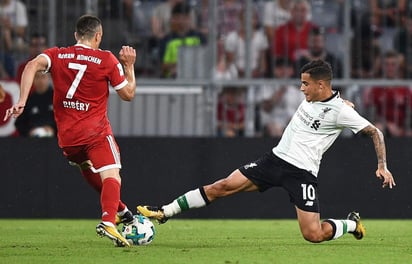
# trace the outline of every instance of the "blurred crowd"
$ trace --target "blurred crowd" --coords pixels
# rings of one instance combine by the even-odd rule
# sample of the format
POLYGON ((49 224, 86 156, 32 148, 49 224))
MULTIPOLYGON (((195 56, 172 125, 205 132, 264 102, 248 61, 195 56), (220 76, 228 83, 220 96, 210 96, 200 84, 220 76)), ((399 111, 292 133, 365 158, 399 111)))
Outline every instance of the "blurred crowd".
MULTIPOLYGON (((272 78, 286 80, 299 78, 299 68, 313 59, 324 59, 332 65, 335 79, 345 78, 360 79, 392 79, 399 80, 412 78, 412 1, 400 0, 255 0, 249 3, 245 0, 158 0, 96 0, 98 4, 97 13, 109 27, 102 45, 116 53, 122 43, 132 45, 137 49, 136 73, 138 77, 157 78, 214 78, 220 80, 233 80, 241 78, 272 78), (210 67, 205 66, 210 59, 210 44, 215 44, 216 63, 210 67), (345 25, 345 5, 349 1, 350 31, 345 25), (216 30, 211 30, 212 25, 216 25, 216 30), (210 12, 213 5, 216 12, 210 12)), ((49 46, 46 28, 30 28, 30 20, 39 15, 33 1, 15 0, 0 0, 0 80, 19 82, 25 63, 49 46)), ((336 87, 389 136, 411 136, 412 89, 408 86, 386 86, 378 85, 369 87, 353 87, 347 92, 348 87, 336 87)), ((284 85, 263 85, 256 88, 255 127, 256 135, 279 137, 303 97, 296 82, 291 82, 284 85)), ((216 106, 217 135, 230 137, 244 135, 247 104, 245 98, 247 87, 221 87, 216 106)), ((31 100, 34 110, 16 123, 16 135, 29 136, 39 126, 49 131, 46 135, 55 135, 55 128, 48 108, 52 86, 49 79, 39 75, 39 81, 33 84, 31 100)))

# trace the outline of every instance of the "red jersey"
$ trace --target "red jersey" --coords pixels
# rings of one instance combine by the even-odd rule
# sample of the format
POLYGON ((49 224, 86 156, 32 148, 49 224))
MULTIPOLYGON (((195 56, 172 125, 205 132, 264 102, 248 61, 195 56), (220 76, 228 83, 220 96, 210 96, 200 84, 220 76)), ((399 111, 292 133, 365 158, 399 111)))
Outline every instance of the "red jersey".
POLYGON ((289 22, 285 24, 278 27, 275 31, 273 44, 271 48, 272 50, 272 55, 275 57, 281 57, 287 56, 290 60, 294 61, 298 60, 296 52, 308 49, 308 38, 311 30, 317 26, 311 22, 307 21, 303 26, 300 32, 293 23, 289 22))
POLYGON ((407 120, 408 112, 412 105, 412 94, 408 87, 404 87, 376 87, 372 88, 371 93, 372 104, 376 109, 377 115, 382 118, 389 122, 393 122, 399 126, 404 126, 407 120))
POLYGON ((54 86, 54 93, 53 100, 54 114, 57 126, 59 146, 62 147, 84 145, 89 143, 97 137, 104 136, 112 133, 111 127, 107 115, 107 105, 109 93, 109 83, 117 90, 122 88, 127 85, 122 66, 114 55, 109 51, 105 51, 98 49, 93 49, 84 45, 77 44, 73 46, 62 48, 55 47, 45 50, 41 55, 46 57, 48 61, 48 70, 51 74, 54 86))

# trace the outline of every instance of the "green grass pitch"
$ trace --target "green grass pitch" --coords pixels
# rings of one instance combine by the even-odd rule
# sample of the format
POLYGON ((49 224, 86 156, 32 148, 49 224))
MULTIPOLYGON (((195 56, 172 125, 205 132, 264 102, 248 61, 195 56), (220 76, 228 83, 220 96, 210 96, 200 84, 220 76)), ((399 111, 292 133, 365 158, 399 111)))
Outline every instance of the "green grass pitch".
POLYGON ((173 219, 163 225, 156 225, 156 237, 152 244, 145 246, 136 246, 129 248, 115 248, 107 238, 101 238, 96 235, 95 228, 98 220, 28 220, 0 219, 0 263, 12 264, 17 263, 95 263, 99 264, 110 263, 177 263, 181 264, 190 263, 226 264, 239 263, 340 263, 412 263, 412 220, 363 220, 367 233, 363 240, 356 241, 350 233, 338 240, 314 244, 305 241, 300 234, 296 220, 187 220, 173 219))

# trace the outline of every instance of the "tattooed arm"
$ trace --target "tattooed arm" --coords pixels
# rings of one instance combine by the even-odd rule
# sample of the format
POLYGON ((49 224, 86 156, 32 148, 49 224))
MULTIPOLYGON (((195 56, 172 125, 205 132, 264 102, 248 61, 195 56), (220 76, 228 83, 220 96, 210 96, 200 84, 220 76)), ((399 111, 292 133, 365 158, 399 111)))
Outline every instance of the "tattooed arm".
POLYGON ((387 169, 386 154, 386 149, 384 139, 384 137, 382 133, 379 129, 372 125, 368 125, 368 126, 361 130, 361 132, 371 137, 373 141, 378 161, 378 167, 376 171, 376 175, 378 178, 383 180, 383 188, 387 186, 391 188, 396 185, 391 172, 387 169))

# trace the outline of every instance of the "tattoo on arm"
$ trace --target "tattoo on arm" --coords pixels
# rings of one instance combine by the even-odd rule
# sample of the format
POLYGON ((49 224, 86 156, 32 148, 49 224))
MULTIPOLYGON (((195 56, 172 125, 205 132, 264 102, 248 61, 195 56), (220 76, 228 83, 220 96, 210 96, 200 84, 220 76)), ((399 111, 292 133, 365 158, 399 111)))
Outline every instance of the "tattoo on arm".
POLYGON ((362 133, 370 136, 372 139, 374 143, 375 151, 378 159, 378 163, 386 164, 386 151, 383 133, 373 125, 369 125, 360 131, 362 132, 362 133))

